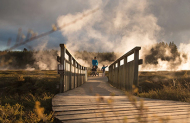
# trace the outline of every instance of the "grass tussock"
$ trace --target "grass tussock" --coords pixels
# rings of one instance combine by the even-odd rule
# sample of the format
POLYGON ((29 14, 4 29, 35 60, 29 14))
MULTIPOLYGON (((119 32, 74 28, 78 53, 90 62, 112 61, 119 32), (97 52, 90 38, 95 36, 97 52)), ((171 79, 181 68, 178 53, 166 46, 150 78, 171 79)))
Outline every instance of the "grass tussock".
POLYGON ((156 99, 171 100, 187 102, 190 102, 190 72, 188 71, 179 71, 177 72, 144 72, 140 73, 139 85, 142 87, 143 91, 144 92, 137 94, 141 97, 156 99))
POLYGON ((6 122, 4 123, 15 122, 23 123, 28 122, 54 122, 54 119, 52 110, 52 106, 51 102, 54 95, 60 91, 56 87, 56 85, 59 84, 59 76, 56 71, 23 71, 19 70, 21 71, 0 71, 0 83, 1 87, 0 92, 0 122, 6 122))
POLYGON ((148 92, 140 93, 139 96, 142 97, 150 98, 155 99, 171 100, 179 101, 188 102, 190 102, 190 92, 189 87, 190 86, 186 87, 183 85, 179 83, 177 86, 171 86, 173 85, 169 86, 163 85, 163 88, 161 89, 151 90, 148 92))

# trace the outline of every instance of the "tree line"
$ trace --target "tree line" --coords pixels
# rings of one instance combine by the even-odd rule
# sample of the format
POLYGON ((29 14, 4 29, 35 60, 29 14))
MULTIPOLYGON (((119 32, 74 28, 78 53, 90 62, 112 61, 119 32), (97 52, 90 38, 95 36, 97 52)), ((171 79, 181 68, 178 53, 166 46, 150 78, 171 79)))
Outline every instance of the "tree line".
MULTIPOLYGON (((35 61, 36 63, 36 55, 34 54, 38 54, 40 52, 41 52, 40 55, 46 55, 48 56, 50 54, 54 56, 52 57, 56 60, 58 54, 58 50, 53 50, 33 51, 29 51, 25 48, 24 47, 23 51, 0 51, 0 68, 3 69, 7 68, 10 69, 26 69, 28 65, 36 69, 39 69, 37 65, 36 67, 35 61)), ((143 60, 145 64, 158 64, 158 59, 160 59, 164 61, 168 61, 171 62, 174 67, 180 64, 181 64, 182 60, 187 59, 187 54, 183 54, 179 52, 176 45, 172 42, 168 43, 170 44, 164 42, 160 42, 147 49, 143 60)), ((106 61, 111 63, 117 59, 117 55, 113 52, 95 52, 81 51, 77 51, 74 56, 78 59, 82 59, 83 60, 89 64, 91 64, 92 59, 96 56, 99 62, 103 62, 106 61)))

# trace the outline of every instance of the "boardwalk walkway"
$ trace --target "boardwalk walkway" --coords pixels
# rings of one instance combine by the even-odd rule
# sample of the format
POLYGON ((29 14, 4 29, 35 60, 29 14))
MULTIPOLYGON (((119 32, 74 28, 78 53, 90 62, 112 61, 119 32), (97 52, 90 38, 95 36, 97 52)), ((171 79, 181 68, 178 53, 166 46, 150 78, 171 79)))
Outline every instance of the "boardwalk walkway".
MULTIPOLYGON (((123 123, 125 120, 128 123, 137 122, 136 117, 138 116, 138 112, 135 108, 129 101, 123 92, 111 86, 107 81, 107 77, 89 77, 87 82, 79 87, 75 89, 68 91, 64 93, 60 93, 55 96, 52 101, 53 109, 55 112, 55 117, 61 121, 65 123, 92 123, 96 122, 98 123, 102 122, 113 123, 123 123), (114 93, 116 96, 110 96, 110 93, 114 93), (97 94, 102 95, 97 97, 97 94)), ((148 113, 147 111, 148 119, 149 123, 162 121, 165 119, 170 118, 169 123, 190 123, 190 107, 188 103, 176 102, 178 101, 158 100, 148 99, 144 98, 144 105, 148 107, 148 113)), ((137 97, 138 103, 140 98, 137 97)))

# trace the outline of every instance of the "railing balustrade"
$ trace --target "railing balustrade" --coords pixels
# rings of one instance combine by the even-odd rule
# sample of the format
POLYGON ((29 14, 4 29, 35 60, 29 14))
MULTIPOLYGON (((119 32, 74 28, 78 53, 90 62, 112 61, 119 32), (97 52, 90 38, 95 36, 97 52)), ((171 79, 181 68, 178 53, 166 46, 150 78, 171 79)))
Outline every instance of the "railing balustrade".
POLYGON ((134 86, 139 87, 138 82, 138 65, 142 64, 142 59, 139 60, 139 50, 142 48, 140 47, 136 47, 134 48, 122 56, 112 63, 109 67, 109 83, 118 88, 124 90, 131 91, 132 89, 132 85, 136 85, 134 86), (131 55, 134 54, 134 60, 127 62, 128 55, 129 56, 131 55))
POLYGON ((59 72, 59 69, 58 71, 60 74, 60 93, 62 93, 69 90, 73 89, 83 84, 87 81, 87 68, 79 64, 76 60, 71 54, 66 47, 65 44, 60 44, 61 52, 61 57, 58 57, 59 60, 63 68, 63 70, 59 72))

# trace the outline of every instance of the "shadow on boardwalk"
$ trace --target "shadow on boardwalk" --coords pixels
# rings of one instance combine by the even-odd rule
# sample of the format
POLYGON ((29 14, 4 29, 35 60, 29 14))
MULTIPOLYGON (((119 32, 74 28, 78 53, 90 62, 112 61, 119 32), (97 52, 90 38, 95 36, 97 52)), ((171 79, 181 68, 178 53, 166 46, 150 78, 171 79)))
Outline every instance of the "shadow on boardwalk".
MULTIPOLYGON (((98 122, 117 123, 122 123, 125 121, 128 123, 137 122, 136 117, 138 116, 138 112, 129 101, 123 92, 111 86, 107 81, 107 77, 89 77, 87 82, 79 87, 64 93, 57 94, 53 99, 52 102, 53 107, 52 107, 55 112, 55 117, 59 119, 60 121, 68 123, 88 123, 95 122, 100 123, 98 122), (110 93, 114 93, 115 95, 113 98, 114 102, 110 106, 107 101, 111 98, 110 93), (98 102, 96 94, 102 95, 102 102, 98 102)), ((175 101, 162 100, 144 99, 144 103, 148 108, 148 120, 150 123, 164 121, 164 120, 159 117, 170 117, 169 123, 185 123, 190 122, 189 115, 189 104, 175 101)), ((141 98, 137 98, 138 100, 141 98)))
POLYGON ((64 93, 59 94, 57 95, 68 96, 95 96, 97 93, 102 96, 110 96, 110 93, 115 93, 116 96, 124 96, 123 92, 110 86, 110 84, 106 81, 108 81, 107 77, 89 77, 87 82, 79 87, 76 88, 70 91, 68 91, 64 93))

